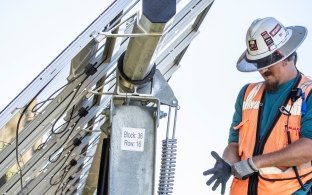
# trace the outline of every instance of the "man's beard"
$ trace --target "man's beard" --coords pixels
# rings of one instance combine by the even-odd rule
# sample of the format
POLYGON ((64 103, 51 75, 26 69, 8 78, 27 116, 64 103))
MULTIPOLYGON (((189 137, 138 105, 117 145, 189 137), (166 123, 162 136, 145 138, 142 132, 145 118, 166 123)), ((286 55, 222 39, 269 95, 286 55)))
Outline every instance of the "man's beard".
MULTIPOLYGON (((277 90, 278 88, 278 82, 276 81, 274 81, 270 83, 266 80, 265 83, 265 89, 269 92, 273 92, 277 90)), ((272 72, 270 71, 266 71, 263 75, 266 77, 271 76, 272 74, 272 72)))
POLYGON ((265 81, 265 88, 268 92, 272 92, 277 91, 278 87, 278 83, 279 82, 275 81, 272 83, 267 82, 269 81, 265 81))

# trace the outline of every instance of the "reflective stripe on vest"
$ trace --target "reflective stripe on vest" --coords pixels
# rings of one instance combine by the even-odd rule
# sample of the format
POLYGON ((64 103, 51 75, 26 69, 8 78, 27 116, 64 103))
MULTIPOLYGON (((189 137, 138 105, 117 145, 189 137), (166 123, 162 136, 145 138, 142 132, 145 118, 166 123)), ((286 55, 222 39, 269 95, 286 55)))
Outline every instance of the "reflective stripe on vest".
MULTIPOLYGON (((264 85, 262 81, 261 83, 250 84, 246 90, 242 110, 242 122, 233 129, 239 130, 239 155, 241 160, 245 160, 253 155, 256 140, 256 136, 258 116, 259 106, 261 106, 261 98, 264 92, 264 85)), ((275 194, 291 194, 300 188, 300 185, 296 178, 295 174, 292 167, 268 167, 259 169, 260 176, 258 186, 258 195, 275 194)), ((280 150, 288 145, 287 134, 285 130, 285 125, 287 124, 288 116, 284 114, 281 114, 265 144, 263 154, 269 153, 280 150)), ((302 98, 300 98, 294 102, 291 109, 288 124, 288 128, 290 132, 291 142, 298 140, 301 126, 301 114, 302 98)), ((234 177, 230 194, 235 195, 242 195, 247 194, 248 186, 248 179, 244 180, 239 180, 234 177)), ((311 162, 306 163, 298 166, 299 173, 303 182, 304 183, 312 178, 312 169, 311 162)), ((305 100, 312 87, 311 83, 312 81, 305 76, 302 76, 301 80, 298 86, 301 88, 305 95, 305 100)), ((289 110, 291 106, 291 101, 290 99, 284 109, 289 110)))

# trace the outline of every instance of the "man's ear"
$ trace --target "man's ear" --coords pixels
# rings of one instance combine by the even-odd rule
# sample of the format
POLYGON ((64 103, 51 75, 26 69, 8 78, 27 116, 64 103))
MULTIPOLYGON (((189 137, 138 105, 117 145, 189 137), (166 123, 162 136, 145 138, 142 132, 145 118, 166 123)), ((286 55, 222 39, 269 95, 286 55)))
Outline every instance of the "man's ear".
POLYGON ((283 66, 287 66, 288 65, 290 61, 286 60, 281 61, 283 62, 283 66))
POLYGON ((283 60, 283 65, 284 67, 288 65, 295 65, 294 62, 295 61, 289 60, 283 60))

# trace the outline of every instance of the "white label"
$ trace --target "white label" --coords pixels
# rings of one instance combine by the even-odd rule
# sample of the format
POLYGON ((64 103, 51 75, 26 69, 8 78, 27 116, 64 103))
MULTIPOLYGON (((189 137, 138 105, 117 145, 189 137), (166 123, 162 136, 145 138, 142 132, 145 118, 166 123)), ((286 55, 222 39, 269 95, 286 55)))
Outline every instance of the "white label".
POLYGON ((121 142, 121 150, 136 151, 144 151, 144 143, 145 133, 145 129, 133 128, 125 127, 122 129, 121 142))

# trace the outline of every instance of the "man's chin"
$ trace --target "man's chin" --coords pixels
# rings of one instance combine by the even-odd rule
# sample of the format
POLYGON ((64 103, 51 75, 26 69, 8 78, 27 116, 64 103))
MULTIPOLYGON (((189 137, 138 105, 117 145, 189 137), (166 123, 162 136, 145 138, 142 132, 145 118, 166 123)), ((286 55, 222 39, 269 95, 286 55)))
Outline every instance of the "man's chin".
POLYGON ((271 92, 277 91, 278 87, 278 83, 276 82, 271 82, 265 81, 265 87, 266 91, 271 92))

